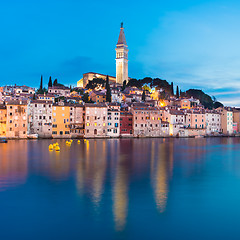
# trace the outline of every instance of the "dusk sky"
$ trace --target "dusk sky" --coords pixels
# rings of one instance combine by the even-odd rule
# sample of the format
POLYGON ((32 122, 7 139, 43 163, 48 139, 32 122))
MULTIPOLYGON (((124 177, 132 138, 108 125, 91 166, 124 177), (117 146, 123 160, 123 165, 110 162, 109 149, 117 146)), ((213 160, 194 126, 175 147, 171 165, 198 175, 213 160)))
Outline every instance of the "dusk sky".
POLYGON ((134 78, 153 77, 159 77, 180 86, 183 91, 192 88, 200 89, 227 105, 240 106, 240 2, 232 0, 226 1, 205 1, 197 0, 167 1, 159 0, 146 2, 134 1, 105 1, 47 0, 38 1, 28 0, 18 1, 0 1, 0 20, 1 24, 0 43, 0 85, 11 84, 22 84, 38 87, 42 74, 46 86, 50 74, 53 79, 57 78, 59 82, 69 85, 76 85, 77 81, 81 78, 83 73, 91 71, 115 76, 115 47, 120 29, 120 22, 124 22, 126 38, 129 48, 129 76, 134 78))

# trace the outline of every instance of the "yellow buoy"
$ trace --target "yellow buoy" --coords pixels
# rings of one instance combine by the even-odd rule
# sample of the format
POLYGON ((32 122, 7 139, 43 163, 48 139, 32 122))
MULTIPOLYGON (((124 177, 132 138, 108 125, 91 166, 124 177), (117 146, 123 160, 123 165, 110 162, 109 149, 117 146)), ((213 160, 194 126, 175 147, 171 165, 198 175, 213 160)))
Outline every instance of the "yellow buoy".
POLYGON ((84 139, 84 142, 86 142, 86 139, 84 139))
POLYGON ((51 144, 50 143, 49 148, 50 151, 53 150, 53 145, 51 144))
POLYGON ((56 144, 54 142, 53 147, 54 148, 56 148, 56 144))
POLYGON ((70 142, 72 143, 73 141, 71 138, 70 142))
POLYGON ((57 145, 55 150, 57 151, 60 151, 60 147, 58 146, 57 145))
POLYGON ((56 146, 60 146, 59 145, 56 141, 56 146))
POLYGON ((80 140, 78 140, 78 144, 80 144, 80 140))

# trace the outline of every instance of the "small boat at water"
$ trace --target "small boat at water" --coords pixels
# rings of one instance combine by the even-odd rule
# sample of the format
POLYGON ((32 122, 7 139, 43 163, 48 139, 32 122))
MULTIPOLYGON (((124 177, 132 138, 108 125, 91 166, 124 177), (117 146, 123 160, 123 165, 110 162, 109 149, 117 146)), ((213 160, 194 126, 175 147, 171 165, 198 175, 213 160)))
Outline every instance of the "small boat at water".
POLYGON ((7 139, 4 137, 0 137, 0 143, 7 143, 7 139))
POLYGON ((30 139, 38 139, 38 134, 31 134, 27 135, 27 138, 30 139))

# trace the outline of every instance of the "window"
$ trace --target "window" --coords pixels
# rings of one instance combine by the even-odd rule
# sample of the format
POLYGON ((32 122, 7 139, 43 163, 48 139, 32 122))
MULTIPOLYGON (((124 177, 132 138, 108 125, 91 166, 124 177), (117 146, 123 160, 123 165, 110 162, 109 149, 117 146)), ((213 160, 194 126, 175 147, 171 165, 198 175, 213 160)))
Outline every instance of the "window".
POLYGON ((53 131, 52 134, 55 135, 57 134, 57 131, 53 131))
POLYGON ((53 124, 52 126, 53 128, 57 128, 57 124, 53 124))
POLYGON ((118 123, 115 123, 115 127, 118 127, 118 123))

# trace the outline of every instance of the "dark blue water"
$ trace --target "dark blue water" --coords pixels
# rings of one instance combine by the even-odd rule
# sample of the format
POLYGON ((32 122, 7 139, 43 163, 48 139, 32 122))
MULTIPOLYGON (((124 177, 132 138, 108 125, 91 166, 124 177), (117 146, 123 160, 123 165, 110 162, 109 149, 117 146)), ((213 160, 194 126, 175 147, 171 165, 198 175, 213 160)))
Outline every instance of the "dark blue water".
POLYGON ((78 144, 74 141, 71 147, 65 145, 65 140, 58 141, 61 148, 60 153, 48 152, 48 146, 53 140, 10 141, 6 144, 0 144, 0 240, 13 239, 113 239, 240 239, 240 138, 213 138, 211 139, 131 139, 91 140, 78 144))

